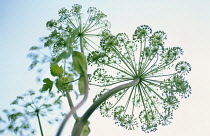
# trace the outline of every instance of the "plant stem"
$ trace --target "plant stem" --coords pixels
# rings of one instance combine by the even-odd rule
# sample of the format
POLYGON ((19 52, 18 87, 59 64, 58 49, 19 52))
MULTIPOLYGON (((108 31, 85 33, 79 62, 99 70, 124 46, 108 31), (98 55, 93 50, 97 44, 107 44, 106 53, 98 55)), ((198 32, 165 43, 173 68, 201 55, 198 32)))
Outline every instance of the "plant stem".
POLYGON ((88 119, 91 115, 96 109, 99 105, 108 99, 109 97, 118 92, 121 90, 134 86, 138 84, 140 79, 139 78, 135 78, 134 80, 128 83, 121 85, 118 86, 110 90, 104 94, 94 102, 84 114, 78 121, 75 125, 72 132, 72 136, 80 136, 84 126, 87 122, 88 119))
MULTIPOLYGON (((87 72, 86 70, 83 74, 84 78, 84 83, 85 91, 83 99, 78 103, 80 104, 78 104, 73 108, 71 110, 66 116, 62 122, 60 126, 56 135, 56 136, 60 136, 63 129, 67 121, 70 117, 70 116, 76 112, 76 110, 80 108, 86 101, 88 97, 88 89, 89 91, 88 78, 87 72)), ((82 36, 78 37, 80 38, 80 44, 81 52, 84 54, 83 46, 82 41, 82 36)), ((80 24, 80 29, 82 29, 81 25, 80 24)))
MULTIPOLYGON (((68 91, 66 89, 66 92, 65 90, 68 101, 70 109, 71 111, 74 107, 74 106, 70 95, 68 91)), ((74 112, 73 116, 75 120, 78 116, 75 110, 75 114, 74 112)))
POLYGON ((39 111, 36 111, 38 120, 39 125, 41 134, 41 136, 44 136, 41 123, 39 115, 39 111))

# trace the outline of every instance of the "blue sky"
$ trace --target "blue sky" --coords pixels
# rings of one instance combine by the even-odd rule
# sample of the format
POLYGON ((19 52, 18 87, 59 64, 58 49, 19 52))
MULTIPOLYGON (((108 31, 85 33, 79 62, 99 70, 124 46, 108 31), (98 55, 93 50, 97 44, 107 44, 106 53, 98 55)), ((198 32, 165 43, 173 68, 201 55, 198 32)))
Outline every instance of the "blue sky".
POLYGON ((40 45, 39 38, 45 36, 49 33, 45 26, 46 22, 51 19, 55 19, 58 17, 57 12, 62 7, 70 8, 74 4, 82 4, 84 11, 89 7, 96 7, 105 13, 112 25, 111 29, 114 33, 125 32, 131 36, 137 26, 145 24, 149 25, 154 31, 161 30, 165 31, 168 35, 167 46, 180 46, 185 50, 183 58, 189 62, 192 66, 192 71, 189 75, 188 78, 193 90, 192 96, 181 103, 180 107, 175 113, 173 122, 170 126, 164 127, 159 127, 158 131, 150 134, 146 134, 139 129, 132 131, 128 131, 114 125, 114 121, 110 119, 100 117, 97 111, 91 119, 91 128, 92 132, 90 136, 103 136, 107 135, 122 136, 169 136, 196 136, 200 135, 205 136, 210 136, 209 123, 210 108, 209 106, 210 102, 209 98, 210 94, 209 80, 210 58, 209 52, 210 48, 210 0, 146 0, 148 1, 140 0, 69 0, 38 0, 34 1, 30 0, 0 0, 0 56, 0 89, 1 93, 0 98, 0 109, 8 108, 10 103, 17 96, 29 89, 39 88, 41 86, 35 82, 36 75, 36 71, 28 71, 30 60, 26 58, 30 47, 33 45, 40 45))

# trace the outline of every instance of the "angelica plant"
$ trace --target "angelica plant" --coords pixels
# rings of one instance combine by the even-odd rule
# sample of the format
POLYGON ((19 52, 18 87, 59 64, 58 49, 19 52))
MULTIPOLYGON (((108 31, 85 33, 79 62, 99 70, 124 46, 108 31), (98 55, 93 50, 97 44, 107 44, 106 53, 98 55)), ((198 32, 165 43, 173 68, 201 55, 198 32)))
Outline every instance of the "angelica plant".
MULTIPOLYGON (((106 15, 99 10, 93 7, 88 8, 87 15, 82 14, 82 6, 77 4, 72 6, 72 9, 61 8, 58 12, 59 18, 56 20, 53 19, 47 22, 45 26, 52 32, 47 36, 40 39, 44 42, 44 48, 42 47, 33 46, 31 49, 32 52, 28 55, 32 60, 32 64, 30 65, 30 69, 33 69, 37 64, 45 62, 50 62, 50 67, 51 75, 57 79, 52 81, 52 78, 45 78, 43 81, 44 83, 42 91, 52 90, 54 83, 59 91, 67 97, 69 104, 71 110, 74 106, 70 95, 69 94, 70 91, 74 91, 77 96, 85 94, 84 100, 88 99, 87 98, 87 92, 88 80, 88 76, 85 68, 81 71, 79 66, 86 67, 84 54, 93 49, 95 44, 92 40, 92 38, 100 36, 101 34, 100 32, 105 29, 109 29, 110 23, 105 19, 106 15), (50 55, 42 54, 40 52, 41 49, 46 49, 46 48, 50 50, 50 55), (78 82, 79 93, 73 87, 73 83, 78 82), (40 58, 41 54, 44 56, 40 58), (81 64, 76 63, 79 61, 81 64), (86 85, 86 89, 84 88, 86 85)), ((77 117, 76 112, 74 117, 77 117)))
MULTIPOLYGON (((100 34, 92 35, 90 36, 100 36, 100 44, 87 44, 87 37, 91 35, 86 33, 93 32, 88 29, 93 24, 92 21, 96 21, 92 13, 88 18, 91 22, 82 23, 81 19, 80 6, 76 4, 70 12, 64 8, 59 12, 61 19, 66 21, 51 21, 46 24, 50 29, 55 29, 52 34, 62 28, 62 32, 54 37, 51 35, 46 39, 45 46, 50 48, 54 55, 53 63, 58 63, 63 59, 65 64, 69 58, 72 58, 70 63, 72 68, 69 74, 73 72, 73 71, 79 74, 77 83, 80 94, 84 94, 84 98, 81 103, 84 103, 87 97, 88 89, 95 85, 102 87, 102 91, 95 97, 93 103, 83 116, 77 119, 72 132, 72 136, 80 136, 83 132, 89 122, 88 119, 95 110, 99 108, 102 116, 107 117, 113 117, 116 124, 129 130, 133 130, 137 127, 141 127, 144 132, 156 131, 158 125, 169 125, 173 116, 173 111, 177 109, 181 98, 187 98, 191 93, 191 88, 185 77, 191 70, 190 64, 185 61, 178 62, 178 60, 183 53, 183 50, 179 47, 165 47, 166 34, 162 31, 157 31, 153 33, 151 28, 146 25, 139 26, 135 31, 131 41, 125 33, 121 33, 116 35, 111 34, 111 31, 104 29, 100 34), (90 74, 89 82, 87 76, 88 66, 96 66, 96 69, 90 74), (57 41, 60 37, 65 41, 61 44, 57 44, 57 41), (88 82, 91 86, 88 88, 88 82), (76 51, 80 49, 80 53, 76 51), (91 47, 91 50, 86 47, 91 47), (62 25, 57 24, 62 23, 62 25)), ((64 119, 58 131, 57 136, 59 136, 66 122, 71 115, 76 113, 76 108, 72 107, 71 110, 64 119)), ((105 16, 100 14, 95 14, 94 8, 90 8, 87 13, 92 12, 100 19, 105 16)), ((66 80, 64 84, 71 83, 76 81, 72 79, 70 80, 66 80)), ((58 81, 56 79, 56 85, 59 90, 58 81)), ((100 29, 105 27, 98 27, 92 30, 100 29)), ((101 23, 95 23, 97 26, 101 23)), ((60 71, 65 71, 64 68, 60 71)), ((66 89, 65 85, 63 89, 66 89)))
POLYGON ((90 65, 97 65, 97 69, 93 73, 92 79, 100 84, 96 84, 104 89, 94 98, 94 103, 98 103, 98 100, 103 96, 104 100, 99 106, 100 111, 102 116, 109 117, 114 117, 115 123, 129 130, 132 130, 139 126, 141 127, 144 132, 156 131, 158 125, 168 125, 173 115, 173 111, 177 109, 180 102, 179 98, 187 98, 191 93, 191 88, 185 77, 191 70, 191 65, 185 61, 176 62, 184 52, 180 47, 165 47, 166 34, 162 31, 157 31, 153 33, 151 28, 145 24, 141 26, 137 27, 133 35, 133 40, 129 40, 128 36, 124 33, 121 33, 115 36, 109 32, 103 37, 101 39, 99 50, 91 52, 88 56, 88 61, 90 65), (135 84, 124 89, 118 90, 118 92, 114 93, 107 98, 103 95, 110 92, 110 87, 137 80, 139 80, 135 84))
MULTIPOLYGON (((191 70, 191 65, 185 61, 178 61, 181 55, 183 55, 183 50, 179 47, 165 47, 165 41, 167 38, 165 32, 161 31, 152 32, 152 29, 147 25, 138 26, 134 33, 131 41, 125 33, 113 35, 109 29, 111 24, 105 19, 106 15, 94 7, 90 7, 87 11, 87 15, 82 13, 82 6, 75 3, 70 10, 63 8, 58 12, 60 19, 48 21, 46 25, 51 32, 49 36, 43 37, 44 47, 35 46, 31 47, 31 53, 27 56, 32 59, 32 63, 29 68, 33 69, 37 64, 48 63, 51 76, 43 79, 43 85, 40 92, 49 94, 57 92, 55 96, 66 97, 69 103, 70 111, 66 114, 55 136, 60 136, 69 118, 73 115, 75 120, 71 135, 74 136, 88 136, 90 131, 88 119, 97 108, 103 117, 113 117, 115 124, 129 130, 133 130, 139 126, 145 133, 157 131, 158 125, 168 125, 173 117, 173 113, 178 107, 180 103, 180 98, 187 98, 191 93, 191 88, 185 77, 191 70), (93 103, 81 117, 78 116, 77 111, 86 101, 90 90, 94 89, 95 86, 99 86, 102 90, 93 98, 93 103), (83 96, 82 100, 75 106, 70 92, 75 92, 76 97, 83 96), (43 49, 49 49, 48 55, 42 52, 43 49), (96 43, 94 37, 99 38, 99 43, 96 43)), ((41 109, 33 108, 33 112, 40 113, 41 109)), ((39 114, 36 115, 40 121, 39 114)))
MULTIPOLYGON (((87 11, 88 14, 86 20, 83 20, 83 15, 81 12, 82 6, 77 4, 73 5, 71 10, 67 10, 66 8, 62 8, 58 13, 60 18, 56 20, 51 20, 47 22, 46 26, 51 32, 49 36, 42 38, 42 40, 44 43, 44 47, 50 49, 51 58, 44 54, 45 61, 39 61, 39 55, 36 53, 32 53, 28 56, 33 59, 31 66, 32 68, 36 66, 39 62, 50 62, 50 71, 52 76, 57 79, 53 80, 52 78, 46 78, 42 81, 44 82, 43 87, 41 91, 52 91, 54 84, 59 93, 66 94, 62 96, 67 96, 68 103, 71 110, 64 121, 64 125, 70 115, 74 115, 75 120, 78 117, 76 111, 86 100, 88 96, 88 81, 87 64, 85 54, 86 54, 97 47, 95 43, 91 39, 94 37, 100 37, 102 34, 102 30, 109 29, 110 23, 105 19, 106 15, 99 10, 91 6, 87 11), (84 95, 82 101, 76 106, 74 106, 72 99, 69 93, 73 91, 78 95, 84 95), (75 91, 75 84, 79 85, 76 87, 79 91, 75 91)), ((34 51, 40 51, 41 47, 37 47, 33 46, 31 49, 34 51)), ((58 132, 61 133, 62 128, 62 124, 58 132)))

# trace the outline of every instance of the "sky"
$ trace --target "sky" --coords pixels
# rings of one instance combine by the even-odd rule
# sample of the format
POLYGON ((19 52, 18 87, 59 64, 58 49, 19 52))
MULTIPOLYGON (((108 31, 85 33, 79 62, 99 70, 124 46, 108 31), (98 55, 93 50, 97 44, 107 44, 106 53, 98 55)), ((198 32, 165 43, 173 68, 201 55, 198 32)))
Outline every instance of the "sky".
MULTIPOLYGON (((117 126, 111 118, 102 118, 97 110, 90 119, 91 132, 90 136, 108 136, 170 136, 210 136, 209 124, 210 120, 209 116, 210 114, 210 89, 209 82, 210 56, 209 52, 210 48, 210 0, 204 0, 136 0, 50 0, 1 0, 0 2, 0 79, 0 110, 10 107, 10 103, 18 96, 30 89, 35 89, 41 86, 35 80, 37 72, 33 71, 28 71, 30 60, 26 57, 29 52, 29 48, 34 45, 40 45, 39 38, 45 36, 49 33, 45 25, 47 21, 58 18, 57 12, 60 8, 65 7, 70 9, 73 4, 81 4, 85 10, 89 7, 95 7, 101 10, 107 15, 107 19, 111 22, 111 29, 113 33, 117 33, 124 32, 131 36, 137 26, 145 24, 150 26, 154 31, 161 30, 165 31, 168 38, 165 46, 180 46, 184 51, 184 60, 188 61, 192 66, 192 71, 187 77, 192 89, 192 94, 188 99, 181 101, 179 109, 175 111, 174 118, 171 125, 163 127, 159 127, 155 133, 144 134, 139 128, 134 131, 129 131, 117 126)), ((46 136, 54 135, 57 129, 55 127, 51 130, 46 132, 46 136)), ((85 109, 85 106, 81 111, 82 113, 85 109)), ((65 132, 64 136, 69 135, 65 132)))

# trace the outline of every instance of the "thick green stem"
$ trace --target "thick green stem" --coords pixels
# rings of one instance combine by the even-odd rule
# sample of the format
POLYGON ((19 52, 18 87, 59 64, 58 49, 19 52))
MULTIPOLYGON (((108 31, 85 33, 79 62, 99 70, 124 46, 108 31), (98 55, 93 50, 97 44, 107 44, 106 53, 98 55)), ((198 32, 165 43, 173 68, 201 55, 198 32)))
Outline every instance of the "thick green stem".
POLYGON ((41 134, 41 136, 44 136, 41 123, 39 115, 39 111, 36 111, 38 120, 39 125, 41 134))
MULTIPOLYGON (((70 95, 68 91, 64 91, 66 92, 66 94, 68 101, 70 109, 70 110, 74 108, 74 106, 70 95)), ((75 120, 78 116, 75 110, 75 114, 74 112, 73 116, 75 118, 75 120)))
POLYGON ((138 84, 140 79, 138 78, 137 78, 132 81, 128 83, 121 85, 118 86, 110 90, 104 94, 93 103, 90 107, 79 120, 75 125, 72 132, 72 136, 80 136, 84 126, 87 122, 88 119, 91 115, 96 109, 97 107, 109 98, 109 97, 118 92, 121 90, 134 86, 138 84))

